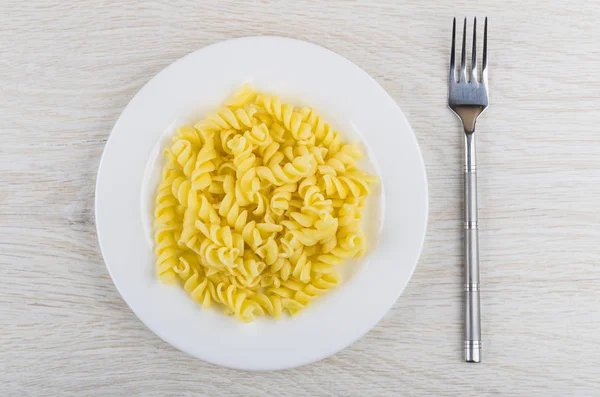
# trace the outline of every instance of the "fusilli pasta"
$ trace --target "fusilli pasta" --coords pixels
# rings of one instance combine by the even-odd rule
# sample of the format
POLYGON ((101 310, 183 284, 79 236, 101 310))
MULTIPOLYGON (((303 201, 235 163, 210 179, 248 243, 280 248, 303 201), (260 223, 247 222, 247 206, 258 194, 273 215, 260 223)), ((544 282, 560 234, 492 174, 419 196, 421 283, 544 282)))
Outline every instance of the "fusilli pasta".
POLYGON ((214 303, 223 306, 226 312, 244 321, 250 321, 261 314, 279 318, 285 312, 294 315, 316 298, 339 284, 338 266, 346 259, 362 255, 365 249, 365 238, 360 225, 365 200, 376 178, 358 169, 356 163, 362 154, 357 144, 345 144, 339 135, 311 108, 299 108, 282 102, 278 97, 256 92, 246 83, 217 111, 193 126, 181 127, 165 153, 166 161, 157 192, 153 226, 158 278, 167 283, 179 281, 186 292, 206 309, 214 303))

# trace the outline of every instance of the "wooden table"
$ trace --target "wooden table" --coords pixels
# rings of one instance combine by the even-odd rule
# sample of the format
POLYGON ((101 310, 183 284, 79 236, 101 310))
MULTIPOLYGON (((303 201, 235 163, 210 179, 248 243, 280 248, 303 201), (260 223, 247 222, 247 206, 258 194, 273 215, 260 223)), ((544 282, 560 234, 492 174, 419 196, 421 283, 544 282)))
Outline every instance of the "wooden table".
POLYGON ((600 396, 600 44, 599 7, 591 2, 546 1, 537 6, 514 0, 437 2, 420 0, 390 1, 195 1, 112 2, 105 0, 85 0, 74 2, 47 1, 41 2, 0 1, 0 326, 0 396, 114 395, 175 396, 187 395, 226 396, 436 396, 447 395, 600 396), (284 372, 252 373, 219 368, 191 358, 160 340, 135 317, 114 288, 98 249, 94 221, 94 184, 100 156, 114 122, 133 95, 159 70, 191 51, 227 38, 264 34, 288 36, 316 43, 347 57, 371 74, 397 100, 417 134, 429 176, 430 212, 428 232, 419 265, 403 296, 379 325, 353 346, 319 363, 284 372), (490 16, 490 80, 492 105, 480 121, 478 135, 484 353, 482 365, 462 363, 461 310, 462 145, 458 121, 446 107, 446 82, 451 16, 490 16))

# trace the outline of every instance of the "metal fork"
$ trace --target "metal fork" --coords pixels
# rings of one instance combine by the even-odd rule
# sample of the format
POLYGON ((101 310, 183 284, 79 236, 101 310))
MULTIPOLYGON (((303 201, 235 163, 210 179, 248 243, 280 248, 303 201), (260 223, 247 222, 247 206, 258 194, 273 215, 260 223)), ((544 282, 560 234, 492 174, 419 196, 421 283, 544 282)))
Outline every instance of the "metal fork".
POLYGON ((457 81, 455 65, 455 51, 456 17, 453 22, 450 64, 448 106, 461 120, 464 128, 464 152, 465 156, 464 177, 464 245, 465 266, 464 273, 464 310, 465 314, 464 323, 464 341, 465 361, 479 363, 481 359, 480 285, 479 274, 478 210, 477 203, 477 181, 475 147, 475 128, 476 120, 488 105, 487 44, 487 16, 484 24, 483 53, 481 76, 478 76, 476 51, 476 17, 473 22, 473 37, 471 59, 471 68, 467 79, 466 56, 466 39, 467 19, 464 20, 460 69, 457 81))

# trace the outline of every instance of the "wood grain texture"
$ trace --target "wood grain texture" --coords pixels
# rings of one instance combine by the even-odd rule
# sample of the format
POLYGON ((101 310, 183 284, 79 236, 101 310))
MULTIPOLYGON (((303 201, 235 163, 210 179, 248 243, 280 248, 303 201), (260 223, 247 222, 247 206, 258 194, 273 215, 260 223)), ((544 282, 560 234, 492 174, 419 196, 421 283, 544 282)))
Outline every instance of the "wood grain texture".
POLYGON ((100 0, 25 2, 0 0, 0 284, 0 396, 137 396, 227 395, 232 396, 420 396, 445 395, 600 396, 600 131, 600 47, 600 9, 592 2, 542 1, 535 5, 519 1, 399 1, 185 1, 115 2, 100 0), (416 132, 427 167, 430 192, 430 216, 427 238, 418 268, 401 299, 377 327, 349 348, 316 364, 281 372, 251 373, 220 368, 187 356, 155 337, 126 306, 110 280, 97 245, 93 213, 95 173, 109 132, 125 105, 147 80, 174 60, 205 45, 229 38, 261 34, 282 35, 315 42, 345 56, 370 73, 399 103, 416 132), (469 366, 461 361, 461 141, 458 122, 446 107, 446 73, 451 16, 489 15, 491 106, 478 124, 479 181, 483 299, 484 363, 469 366))

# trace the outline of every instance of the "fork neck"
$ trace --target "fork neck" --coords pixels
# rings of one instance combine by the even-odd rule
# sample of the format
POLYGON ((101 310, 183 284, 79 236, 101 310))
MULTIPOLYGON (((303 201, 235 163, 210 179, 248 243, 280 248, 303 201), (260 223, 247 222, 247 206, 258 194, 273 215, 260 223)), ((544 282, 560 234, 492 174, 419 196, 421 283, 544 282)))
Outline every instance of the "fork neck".
POLYGON ((464 139, 465 171, 468 172, 476 172, 476 165, 475 142, 475 133, 464 133, 464 139))
POLYGON ((474 133, 477 119, 483 111, 485 107, 477 105, 463 105, 452 108, 462 121, 464 130, 466 134, 474 133))

